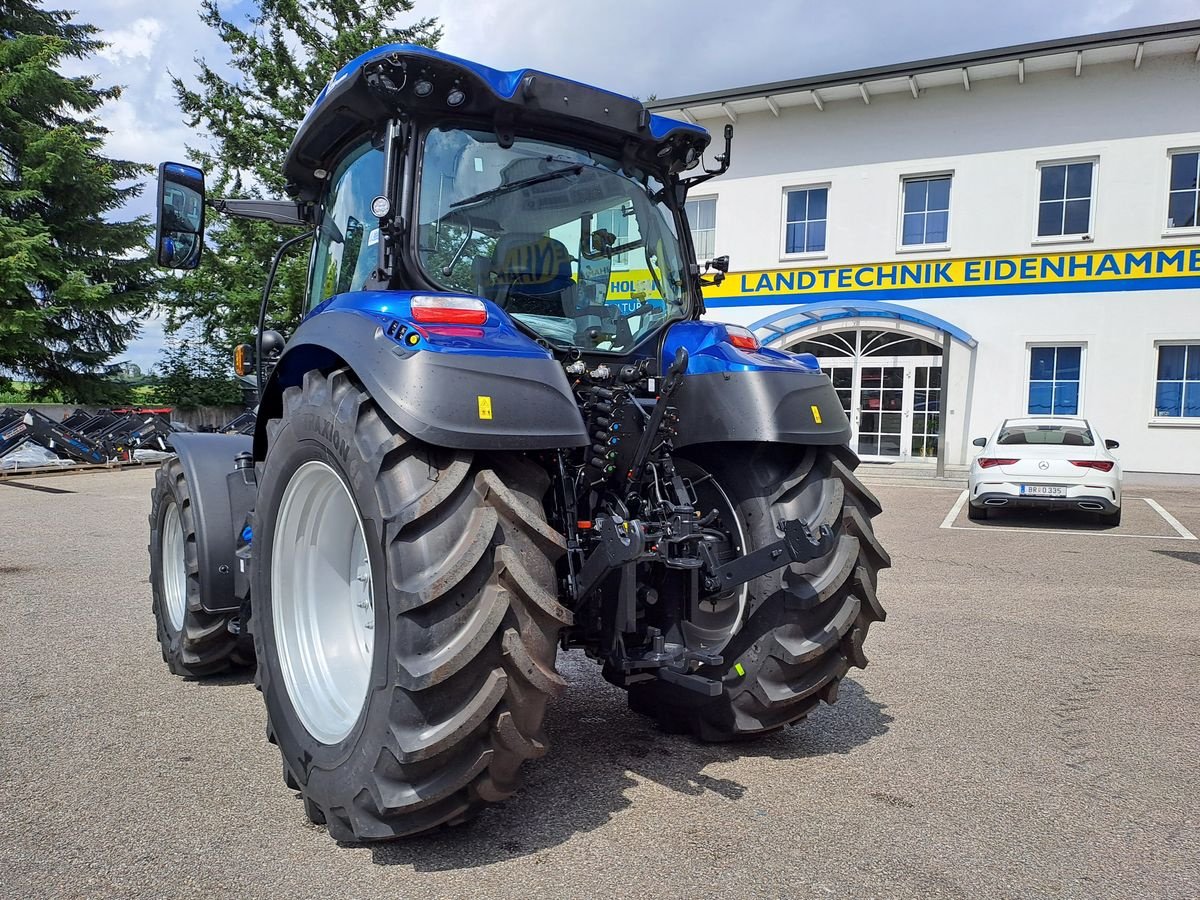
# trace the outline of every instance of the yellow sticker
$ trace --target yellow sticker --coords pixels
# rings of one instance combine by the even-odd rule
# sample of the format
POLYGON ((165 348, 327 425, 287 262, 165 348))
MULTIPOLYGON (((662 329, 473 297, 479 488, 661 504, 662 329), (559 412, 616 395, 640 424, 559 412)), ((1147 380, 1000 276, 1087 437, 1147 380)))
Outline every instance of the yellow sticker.
POLYGON ((491 420, 493 417, 491 396, 478 395, 478 412, 480 420, 491 420))
POLYGON ((735 663, 734 667, 733 667, 738 676, 741 677, 745 675, 745 671, 743 667, 740 663, 735 663))
POLYGON ((819 425, 822 424, 822 419, 820 411, 818 406, 814 404, 810 406, 814 422, 819 425))

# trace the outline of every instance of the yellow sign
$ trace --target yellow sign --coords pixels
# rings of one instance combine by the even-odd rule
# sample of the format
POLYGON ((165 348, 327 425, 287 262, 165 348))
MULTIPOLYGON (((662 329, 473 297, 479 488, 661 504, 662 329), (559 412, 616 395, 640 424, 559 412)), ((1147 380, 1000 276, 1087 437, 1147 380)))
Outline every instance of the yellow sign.
MULTIPOLYGON (((704 289, 710 306, 765 304, 834 295, 858 295, 866 299, 913 298, 949 295, 1039 293, 1085 290, 1135 290, 1175 287, 1200 287, 1200 245, 1099 251, 1042 253, 1016 256, 917 260, 880 263, 749 271, 729 274, 722 283, 704 289)), ((609 287, 622 287, 615 272, 609 287)))
POLYGON ((493 418, 492 405, 492 401, 490 396, 478 395, 478 414, 480 420, 490 420, 493 418))
POLYGON ((822 419, 820 411, 818 406, 814 404, 815 405, 811 405, 811 412, 813 417, 814 423, 819 425, 822 424, 822 419))

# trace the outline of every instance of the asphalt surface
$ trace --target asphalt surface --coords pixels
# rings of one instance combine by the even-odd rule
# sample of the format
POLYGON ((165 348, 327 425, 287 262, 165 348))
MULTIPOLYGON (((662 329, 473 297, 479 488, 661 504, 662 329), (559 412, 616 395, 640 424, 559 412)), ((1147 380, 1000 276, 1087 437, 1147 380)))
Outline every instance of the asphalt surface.
MULTIPOLYGON (((839 700, 796 728, 752 744, 716 747, 658 733, 580 656, 559 657, 572 688, 547 717, 551 754, 529 767, 524 791, 470 825, 436 837, 374 847, 343 847, 305 820, 299 800, 281 782, 278 752, 264 740, 262 703, 248 677, 194 684, 170 677, 160 659, 150 609, 146 554, 149 470, 0 482, 0 896, 9 897, 758 897, 1195 897, 1200 891, 1200 542, 1184 540, 1144 501, 1117 531, 1069 533, 1072 520, 1022 517, 941 527, 958 491, 881 483, 879 530, 896 563, 879 584, 890 619, 872 630, 867 649, 873 664, 844 685, 839 700)), ((1140 491, 1200 535, 1200 490, 1167 486, 1140 491)))

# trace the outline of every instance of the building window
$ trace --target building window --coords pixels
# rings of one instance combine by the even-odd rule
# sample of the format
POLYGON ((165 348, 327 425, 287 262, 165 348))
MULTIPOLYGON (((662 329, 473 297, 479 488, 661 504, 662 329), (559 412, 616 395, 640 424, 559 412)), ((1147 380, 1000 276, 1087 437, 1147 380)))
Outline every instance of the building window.
POLYGON ((1039 346, 1029 348, 1030 361, 1027 412, 1031 415, 1078 415, 1083 362, 1083 347, 1079 345, 1062 346, 1039 346))
POLYGON ((715 218, 717 199, 713 197, 685 201, 684 208, 690 229, 697 260, 704 261, 711 259, 715 256, 715 218))
POLYGON ((1170 157, 1170 173, 1167 229, 1197 227, 1200 202, 1200 151, 1192 151, 1173 152, 1170 157))
POLYGON ((934 177, 907 178, 902 180, 903 202, 901 244, 907 247, 927 245, 938 246, 948 244, 948 229, 951 177, 947 175, 934 177))
POLYGON ((1192 344, 1162 344, 1157 347, 1158 356, 1156 382, 1154 415, 1158 417, 1185 418, 1200 418, 1200 343, 1192 344))
POLYGON ((785 190, 785 254, 795 254, 824 252, 826 248, 826 235, 828 186, 785 190))
POLYGON ((1091 161, 1064 163, 1046 163, 1040 165, 1040 180, 1037 233, 1038 237, 1075 236, 1085 236, 1091 234, 1091 217, 1095 164, 1091 161))

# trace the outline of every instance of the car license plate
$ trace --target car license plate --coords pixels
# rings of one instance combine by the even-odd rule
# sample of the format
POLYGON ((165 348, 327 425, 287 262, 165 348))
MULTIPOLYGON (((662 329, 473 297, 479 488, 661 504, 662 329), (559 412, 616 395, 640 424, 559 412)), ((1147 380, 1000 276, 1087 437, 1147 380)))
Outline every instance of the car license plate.
POLYGON ((1066 488, 1058 486, 1044 485, 1021 485, 1020 493, 1027 496, 1066 497, 1066 488))

